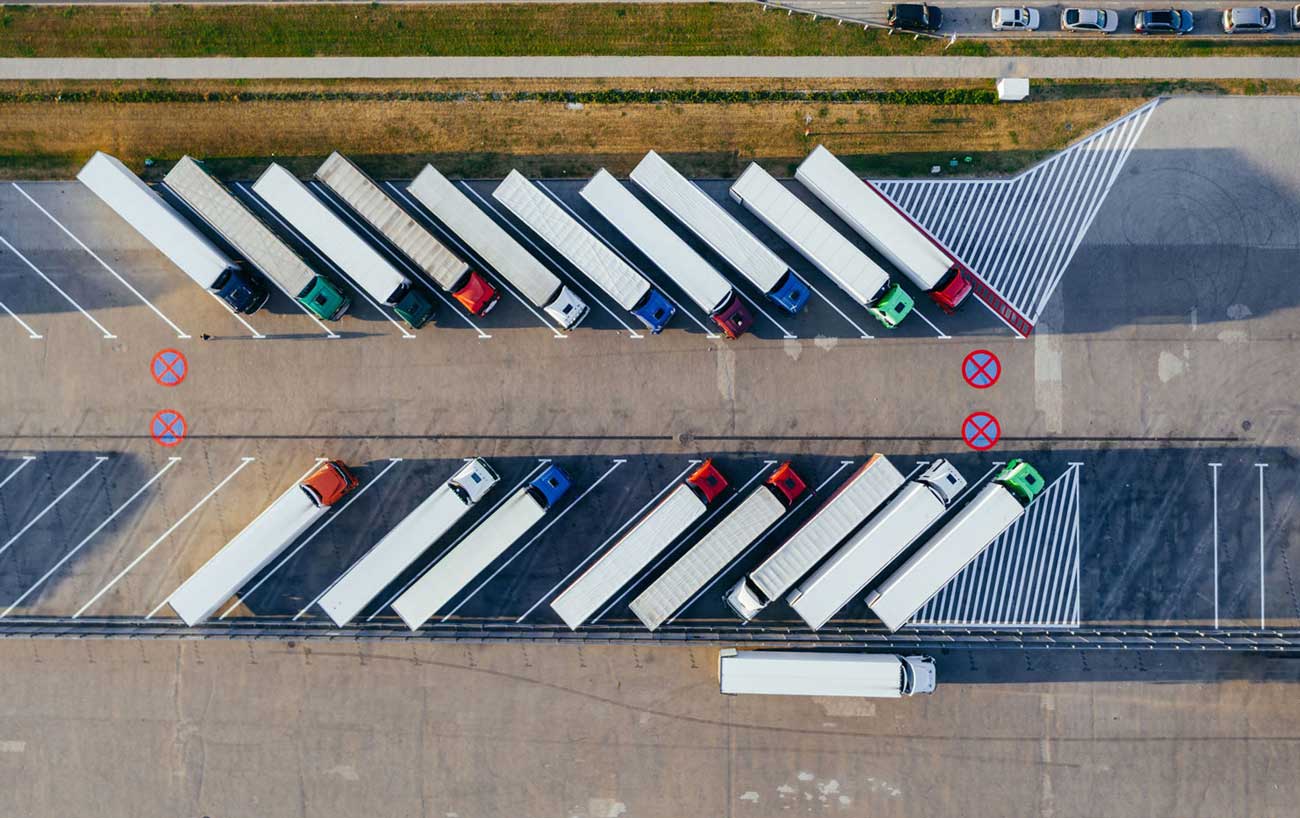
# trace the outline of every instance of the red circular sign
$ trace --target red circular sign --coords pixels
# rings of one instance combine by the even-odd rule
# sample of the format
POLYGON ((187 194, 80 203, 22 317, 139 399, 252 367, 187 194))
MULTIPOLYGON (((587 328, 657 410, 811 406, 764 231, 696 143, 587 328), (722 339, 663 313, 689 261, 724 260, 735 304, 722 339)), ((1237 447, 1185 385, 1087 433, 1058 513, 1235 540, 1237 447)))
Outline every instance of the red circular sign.
POLYGON ((172 447, 177 445, 184 439, 187 429, 185 419, 179 411, 172 409, 163 409, 155 413, 150 423, 150 434, 154 441, 163 447, 172 447))
POLYGON ((964 358, 962 366, 962 375, 967 384, 976 389, 986 389, 994 385, 999 379, 1001 372, 1000 360, 995 354, 987 350, 980 349, 971 352, 964 358))
POLYGON ((966 417, 962 424, 962 436, 965 442, 969 447, 978 451, 984 451, 993 447, 1000 437, 1001 430, 998 420, 990 412, 978 411, 972 413, 966 417))
POLYGON ((184 355, 176 349, 163 349, 155 355, 151 362, 151 373, 155 381, 160 385, 166 387, 173 387, 179 385, 184 379, 188 370, 188 362, 184 355))

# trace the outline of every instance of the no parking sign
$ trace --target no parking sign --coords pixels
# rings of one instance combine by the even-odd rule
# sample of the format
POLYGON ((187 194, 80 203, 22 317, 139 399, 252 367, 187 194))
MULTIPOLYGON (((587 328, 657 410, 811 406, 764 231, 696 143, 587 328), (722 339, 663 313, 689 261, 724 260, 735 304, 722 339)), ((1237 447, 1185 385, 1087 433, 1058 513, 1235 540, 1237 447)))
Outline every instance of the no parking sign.
POLYGON ((999 379, 1001 372, 1000 361, 995 354, 987 350, 980 349, 973 351, 966 356, 962 365, 962 375, 967 384, 976 389, 986 389, 994 385, 999 379))

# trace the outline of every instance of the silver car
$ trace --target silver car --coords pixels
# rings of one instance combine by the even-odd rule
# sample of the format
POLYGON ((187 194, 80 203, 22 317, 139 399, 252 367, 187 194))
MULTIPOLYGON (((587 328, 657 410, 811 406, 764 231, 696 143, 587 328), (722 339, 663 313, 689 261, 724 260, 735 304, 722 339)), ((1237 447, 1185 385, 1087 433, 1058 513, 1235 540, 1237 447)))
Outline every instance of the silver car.
POLYGON ((1104 33, 1111 33, 1117 30, 1119 22, 1118 13, 1112 10, 1105 9, 1064 8, 1061 13, 1060 26, 1062 30, 1079 31, 1094 31, 1104 33))
POLYGON ((1227 9, 1223 12, 1222 26, 1225 33, 1241 33, 1264 32, 1273 30, 1276 24, 1276 17, 1271 9, 1264 7, 1237 7, 1227 9))
POLYGON ((1040 15, 1037 9, 1022 7, 998 7, 993 9, 991 17, 992 28, 997 31, 1018 30, 1034 31, 1038 29, 1040 24, 1040 15))

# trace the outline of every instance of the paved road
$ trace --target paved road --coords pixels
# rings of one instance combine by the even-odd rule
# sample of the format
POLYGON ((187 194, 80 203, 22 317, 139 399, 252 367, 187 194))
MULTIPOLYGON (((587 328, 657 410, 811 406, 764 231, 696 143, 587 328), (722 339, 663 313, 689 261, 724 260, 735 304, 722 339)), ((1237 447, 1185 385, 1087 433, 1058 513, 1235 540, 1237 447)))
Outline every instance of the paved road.
POLYGON ((1300 75, 1300 58, 1243 57, 1147 58, 1017 57, 999 58, 965 57, 389 57, 324 57, 316 58, 16 58, 0 60, 0 80, 73 79, 265 79, 566 77, 733 77, 992 78, 1003 77, 1117 79, 1203 79, 1226 78, 1292 79, 1300 75))

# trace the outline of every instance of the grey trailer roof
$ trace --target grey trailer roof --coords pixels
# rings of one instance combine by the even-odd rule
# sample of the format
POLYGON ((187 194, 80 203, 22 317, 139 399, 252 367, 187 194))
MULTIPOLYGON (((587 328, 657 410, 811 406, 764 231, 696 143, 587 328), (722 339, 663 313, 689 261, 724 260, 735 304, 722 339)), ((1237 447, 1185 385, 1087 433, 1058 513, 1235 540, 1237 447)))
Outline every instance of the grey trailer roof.
POLYGON ((163 179, 166 185, 262 273, 276 282, 293 296, 297 296, 315 280, 316 274, 289 246, 274 233, 240 201, 190 157, 184 156, 163 179))
POLYGON ((731 284, 613 176, 602 168, 580 191, 580 195, 623 235, 668 276, 706 313, 712 314, 726 303, 733 291, 731 284))
POLYGON ((696 593, 782 516, 787 509, 766 485, 759 485, 724 518, 630 603, 629 607, 648 629, 654 630, 683 606, 696 593))
POLYGON ((714 200, 678 172, 655 152, 650 151, 630 174, 630 178, 763 292, 770 292, 790 269, 778 256, 744 228, 714 200))
POLYGON ((185 273, 205 287, 210 287, 224 271, 235 264, 118 159, 102 152, 96 152, 76 177, 185 273))
POLYGON ((492 196, 602 289, 624 309, 632 311, 641 301, 651 287, 645 279, 517 170, 513 170, 494 191, 492 196))
POLYGON ((903 683, 902 659, 895 655, 853 654, 835 654, 807 651, 730 650, 722 652, 719 662, 720 691, 725 694, 744 694, 873 697, 897 698, 901 696, 903 683))
POLYGON ((411 194, 438 219, 472 248, 501 276, 516 286, 532 304, 542 309, 552 302, 562 285, 560 280, 517 242, 459 189, 432 166, 428 164, 408 188, 411 194))
POLYGON ((1024 513, 1024 509, 1006 488, 996 483, 990 483, 933 536, 928 540, 868 598, 867 604, 891 631, 899 629, 928 601, 1024 513))
POLYGON ((444 290, 451 290, 469 271, 469 265, 453 253, 417 222, 376 184, 372 179, 341 154, 333 152, 317 170, 314 175, 444 290))
POLYGON ((800 579, 879 507, 904 483, 904 476, 882 455, 876 454, 852 476, 784 543, 749 575, 752 582, 771 602, 783 595, 800 579))
POLYGON ((752 163, 730 188, 731 196, 757 216, 861 305, 869 305, 875 297, 889 282, 888 274, 786 187, 756 163, 752 163))
POLYGON ((551 606, 572 630, 576 630, 619 590, 634 579, 647 564, 684 532, 691 523, 704 513, 706 507, 689 486, 682 484, 657 505, 613 546, 552 601, 551 606))
POLYGON ((391 303, 395 294, 410 283, 409 279, 361 237, 294 175, 279 165, 273 163, 252 187, 254 191, 323 254, 336 264, 346 275, 378 301, 391 303))

